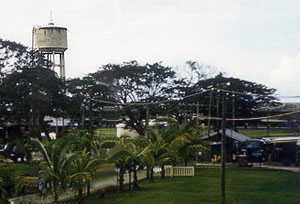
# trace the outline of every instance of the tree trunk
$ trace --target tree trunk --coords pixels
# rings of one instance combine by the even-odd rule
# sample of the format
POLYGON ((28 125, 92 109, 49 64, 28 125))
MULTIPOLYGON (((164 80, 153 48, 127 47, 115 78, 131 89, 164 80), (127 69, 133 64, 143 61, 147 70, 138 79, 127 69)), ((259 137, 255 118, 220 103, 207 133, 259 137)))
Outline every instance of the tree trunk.
POLYGON ((139 188, 138 183, 137 170, 135 165, 133 165, 133 189, 135 190, 139 188))
POLYGON ((84 204, 83 195, 83 189, 80 187, 78 190, 78 204, 84 204))
POLYGON ((128 125, 132 127, 135 131, 136 130, 139 135, 144 135, 145 133, 145 129, 143 125, 142 125, 140 121, 136 120, 135 116, 134 115, 130 109, 125 109, 125 113, 129 118, 128 122, 127 120, 128 125))
POLYGON ((54 195, 54 199, 53 204, 58 204, 58 193, 56 189, 55 188, 54 195))
POLYGON ((151 167, 150 170, 150 175, 149 182, 153 182, 154 178, 153 179, 154 175, 153 167, 151 167))
POLYGON ((165 169, 164 165, 161 165, 161 179, 165 179, 165 169))
POLYGON ((150 169, 149 171, 150 167, 147 167, 146 170, 146 179, 149 180, 150 176, 150 169))
POLYGON ((119 191, 123 191, 124 181, 124 166, 122 165, 120 165, 119 180, 119 191))
POLYGON ((129 179, 128 186, 128 190, 131 191, 131 165, 129 168, 128 174, 129 172, 129 179))
POLYGON ((187 166, 188 164, 188 160, 186 159, 184 159, 184 165, 187 166))
MULTIPOLYGON (((49 142, 51 141, 51 139, 49 135, 49 132, 46 127, 47 126, 43 120, 42 118, 40 121, 42 131, 45 133, 46 137, 49 142)), ((44 116, 41 117, 44 118, 44 116)))
POLYGON ((174 166, 178 165, 177 164, 176 160, 174 160, 172 161, 173 165, 174 166))
POLYGON ((90 193, 91 183, 89 180, 87 183, 87 194, 89 197, 90 193))

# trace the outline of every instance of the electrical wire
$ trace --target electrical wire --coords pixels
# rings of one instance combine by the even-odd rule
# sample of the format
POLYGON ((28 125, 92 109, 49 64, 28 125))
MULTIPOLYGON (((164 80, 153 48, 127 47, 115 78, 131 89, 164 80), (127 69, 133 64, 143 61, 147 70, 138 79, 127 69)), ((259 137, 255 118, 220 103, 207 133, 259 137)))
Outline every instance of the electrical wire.
POLYGON ((224 89, 216 88, 212 88, 204 90, 201 92, 196 93, 186 96, 182 97, 182 98, 177 100, 173 99, 166 100, 153 102, 140 102, 122 103, 114 102, 96 99, 89 96, 84 96, 87 97, 91 100, 98 102, 114 105, 128 106, 132 106, 141 105, 141 106, 150 105, 161 104, 168 103, 185 99, 200 95, 207 92, 213 91, 222 92, 240 95, 255 96, 271 97, 273 96, 260 94, 250 93, 246 93, 235 91, 228 90, 224 89))
MULTIPOLYGON (((296 110, 298 111, 294 111, 286 113, 279 114, 268 116, 259 117, 249 118, 244 118, 226 119, 226 121, 246 121, 259 120, 275 118, 291 115, 293 115, 299 113, 300 113, 300 110, 296 110)), ((222 120, 222 118, 216 117, 202 116, 198 116, 198 119, 205 120, 222 120)), ((196 117, 197 119, 197 116, 196 117)))
MULTIPOLYGON (((160 104, 168 103, 176 101, 179 101, 184 99, 193 97, 211 91, 223 92, 227 93, 243 95, 254 96, 258 96, 271 97, 268 95, 259 94, 251 93, 244 93, 236 91, 232 91, 223 89, 216 88, 212 88, 210 89, 204 90, 201 92, 182 97, 180 100, 167 100, 152 102, 129 103, 120 103, 102 100, 95 99, 88 96, 84 96, 94 101, 113 105, 124 106, 138 106, 138 105, 142 106, 160 104)), ((286 113, 268 116, 249 118, 242 118, 226 119, 226 121, 248 121, 259 120, 268 119, 286 116, 295 114, 300 113, 300 110, 296 110, 298 111, 294 111, 286 113)), ((205 116, 198 116, 199 119, 206 120, 222 120, 222 118, 205 116)), ((300 96, 283 96, 281 97, 300 98, 300 96)))
POLYGON ((177 100, 172 99, 159 101, 153 102, 146 102, 124 103, 120 103, 108 101, 102 100, 91 98, 91 97, 86 95, 85 97, 89 98, 91 100, 98 102, 114 105, 129 106, 135 106, 139 105, 143 106, 148 105, 162 104, 167 103, 178 101, 188 98, 194 97, 195 96, 200 95, 207 92, 212 91, 212 89, 208 89, 210 90, 204 90, 204 91, 193 94, 186 96, 182 97, 181 99, 177 100))

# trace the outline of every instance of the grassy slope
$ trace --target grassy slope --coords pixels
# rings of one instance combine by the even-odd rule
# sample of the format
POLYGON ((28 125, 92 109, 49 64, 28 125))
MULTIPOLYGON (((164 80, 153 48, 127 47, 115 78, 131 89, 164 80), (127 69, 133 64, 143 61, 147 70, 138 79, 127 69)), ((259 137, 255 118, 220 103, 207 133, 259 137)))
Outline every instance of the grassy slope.
MULTIPOLYGON (((276 130, 270 130, 269 135, 271 137, 278 137, 291 136, 295 136, 300 134, 298 131, 291 129, 280 129, 276 130)), ((253 138, 258 138, 267 137, 267 130, 257 130, 245 129, 243 130, 239 130, 239 134, 240 133, 253 138)))
POLYGON ((116 138, 116 128, 107 129, 103 128, 98 128, 100 129, 96 129, 94 133, 95 133, 95 136, 103 137, 108 138, 116 138))
MULTIPOLYGON (((109 195, 105 198, 99 200, 99 195, 95 194, 86 200, 86 204, 96 204, 101 203, 108 204, 112 203, 116 204, 120 203, 125 204, 151 204, 162 203, 166 204, 197 203, 219 203, 220 185, 219 179, 220 171, 218 168, 201 168, 196 170, 196 176, 194 177, 177 178, 161 180, 157 178, 154 183, 150 184, 146 181, 141 182, 141 189, 137 191, 121 193, 117 195, 109 195)), ((269 204, 278 203, 292 204, 300 203, 300 178, 299 174, 285 171, 276 171, 263 169, 243 168, 227 168, 226 199, 229 204, 254 204, 258 203, 262 204, 271 203, 269 204)))

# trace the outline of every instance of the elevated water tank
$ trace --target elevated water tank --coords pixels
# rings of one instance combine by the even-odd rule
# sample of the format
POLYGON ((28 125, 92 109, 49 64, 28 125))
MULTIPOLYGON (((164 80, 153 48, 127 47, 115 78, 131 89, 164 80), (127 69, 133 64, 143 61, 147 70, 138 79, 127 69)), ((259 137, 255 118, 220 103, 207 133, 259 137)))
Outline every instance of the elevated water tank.
POLYGON ((60 27, 52 25, 48 25, 48 26, 35 27, 33 33, 34 42, 33 46, 34 48, 39 50, 42 52, 50 52, 52 53, 53 51, 58 52, 63 52, 68 48, 67 39, 67 29, 63 27, 60 27))
POLYGON ((50 67, 54 70, 59 67, 59 74, 61 78, 65 79, 66 76, 65 71, 65 60, 64 53, 67 49, 68 47, 67 36, 67 28, 58 26, 56 26, 52 23, 50 23, 46 26, 42 26, 34 27, 32 33, 32 48, 38 50, 47 60, 49 67, 50 67))

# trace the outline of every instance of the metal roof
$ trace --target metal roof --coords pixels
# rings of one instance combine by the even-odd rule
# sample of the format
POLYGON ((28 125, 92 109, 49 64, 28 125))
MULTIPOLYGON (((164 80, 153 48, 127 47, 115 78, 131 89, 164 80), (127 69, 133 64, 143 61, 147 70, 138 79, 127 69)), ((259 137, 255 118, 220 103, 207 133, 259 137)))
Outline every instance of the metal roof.
MULTIPOLYGON (((241 134, 229 129, 226 129, 226 136, 235 140, 236 140, 240 142, 244 142, 251 139, 251 138, 241 134)), ((201 138, 204 139, 204 140, 209 138, 209 137, 212 137, 216 136, 218 132, 213 132, 215 133, 210 134, 208 138, 208 136, 205 136, 201 138)), ((220 133, 222 132, 220 129, 220 133)))
POLYGON ((277 144, 275 143, 294 143, 300 141, 300 136, 292 136, 288 137, 276 137, 265 138, 263 139, 268 139, 272 142, 271 143, 277 144))

